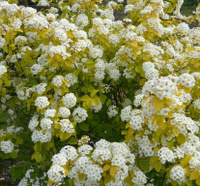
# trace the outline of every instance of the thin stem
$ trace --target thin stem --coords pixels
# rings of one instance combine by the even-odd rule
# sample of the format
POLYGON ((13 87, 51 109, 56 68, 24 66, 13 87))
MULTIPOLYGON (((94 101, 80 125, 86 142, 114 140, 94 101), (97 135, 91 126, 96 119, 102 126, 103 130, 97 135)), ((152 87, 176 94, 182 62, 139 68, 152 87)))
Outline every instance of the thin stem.
POLYGON ((138 65, 131 56, 129 56, 125 51, 125 54, 136 64, 134 65, 138 65))

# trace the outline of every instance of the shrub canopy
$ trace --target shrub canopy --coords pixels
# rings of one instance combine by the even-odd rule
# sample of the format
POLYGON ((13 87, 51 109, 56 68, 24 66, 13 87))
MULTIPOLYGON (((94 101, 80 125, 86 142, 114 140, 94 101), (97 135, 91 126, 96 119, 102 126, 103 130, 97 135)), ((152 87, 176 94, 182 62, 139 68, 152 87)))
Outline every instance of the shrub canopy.
POLYGON ((55 5, 44 11, 37 11, 30 7, 19 6, 15 0, 5 1, 0 0, 0 102, 1 110, 0 141, 1 159, 16 159, 16 166, 10 169, 13 180, 21 180, 19 185, 112 185, 116 186, 127 185, 200 185, 200 145, 199 132, 200 122, 199 118, 200 104, 200 29, 197 25, 200 18, 200 5, 189 18, 181 14, 182 0, 165 1, 161 0, 128 0, 127 5, 123 6, 123 0, 110 1, 104 6, 100 0, 42 1, 32 1, 40 6, 46 6, 55 5), (122 20, 115 20, 114 12, 124 10, 126 17, 122 20))

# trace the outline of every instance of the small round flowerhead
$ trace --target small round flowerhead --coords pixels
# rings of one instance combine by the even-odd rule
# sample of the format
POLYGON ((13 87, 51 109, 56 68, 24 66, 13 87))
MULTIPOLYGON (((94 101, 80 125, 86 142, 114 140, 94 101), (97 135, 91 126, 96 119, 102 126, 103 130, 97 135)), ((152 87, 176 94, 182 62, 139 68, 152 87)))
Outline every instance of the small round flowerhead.
POLYGON ((47 109, 45 112, 45 117, 48 117, 53 118, 55 116, 56 112, 56 110, 54 109, 47 109))
POLYGON ((75 108, 73 113, 72 113, 74 120, 78 122, 79 123, 83 122, 84 121, 85 121, 88 116, 87 112, 84 108, 78 107, 76 109, 75 108))
POLYGON ((68 93, 62 97, 62 101, 64 105, 68 108, 72 108, 73 107, 76 105, 77 100, 76 96, 72 93, 68 93))
POLYGON ((44 118, 40 121, 40 125, 43 130, 47 130, 52 128, 51 127, 53 123, 54 122, 50 119, 48 118, 44 118))
POLYGON ((8 153, 12 153, 12 152, 14 149, 14 144, 9 140, 7 141, 1 141, 0 145, 1 149, 1 151, 2 151, 7 154, 8 153))
POLYGON ((60 120, 61 131, 64 133, 65 132, 70 133, 74 133, 75 131, 73 126, 69 119, 64 119, 60 120))
POLYGON ((7 70, 6 66, 2 65, 0 65, 0 79, 2 75, 7 72, 7 70))
POLYGON ((52 79, 52 82, 55 87, 59 87, 62 86, 64 78, 63 77, 63 76, 58 75, 56 76, 52 79))
POLYGON ((170 178, 174 181, 178 182, 180 184, 185 182, 186 180, 185 170, 180 166, 175 166, 171 169, 170 174, 170 178))
POLYGON ((49 104, 48 98, 44 96, 39 96, 41 97, 37 97, 37 99, 35 101, 35 106, 39 108, 40 109, 42 109, 48 106, 49 106, 50 102, 49 104))
POLYGON ((70 111, 67 107, 60 107, 59 110, 59 114, 60 114, 62 118, 66 118, 70 116, 71 112, 70 111))
POLYGON ((59 165, 56 164, 52 166, 47 173, 48 175, 48 177, 52 182, 59 183, 62 179, 63 178, 65 177, 65 172, 64 168, 59 165))

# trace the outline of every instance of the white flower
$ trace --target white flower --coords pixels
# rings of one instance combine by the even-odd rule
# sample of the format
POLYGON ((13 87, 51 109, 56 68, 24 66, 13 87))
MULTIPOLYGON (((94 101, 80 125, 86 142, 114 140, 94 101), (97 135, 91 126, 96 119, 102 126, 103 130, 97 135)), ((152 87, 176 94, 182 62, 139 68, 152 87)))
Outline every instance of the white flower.
POLYGON ((35 106, 39 108, 40 109, 42 109, 46 107, 50 104, 47 97, 43 96, 39 96, 41 97, 37 97, 37 99, 35 101, 35 106))
POLYGON ((85 121, 88 116, 87 111, 83 108, 79 107, 73 110, 75 111, 72 113, 74 120, 78 122, 79 123, 83 122, 84 121, 85 121))
POLYGON ((6 66, 2 65, 0 65, 0 78, 1 78, 3 74, 7 72, 7 70, 6 66))
POLYGON ((70 133, 74 133, 75 131, 73 126, 69 119, 62 119, 61 121, 60 119, 61 130, 64 134, 64 132, 70 133))
POLYGON ((62 179, 63 178, 65 177, 65 172, 64 168, 59 165, 55 164, 48 170, 47 175, 48 173, 48 177, 52 182, 59 183, 62 179))
POLYGON ((64 105, 68 108, 72 108, 73 107, 76 105, 77 100, 76 96, 72 93, 68 93, 62 97, 62 101, 64 105))
POLYGON ((14 144, 9 140, 7 141, 1 141, 0 143, 1 151, 2 151, 7 154, 8 153, 12 153, 14 149, 14 144))

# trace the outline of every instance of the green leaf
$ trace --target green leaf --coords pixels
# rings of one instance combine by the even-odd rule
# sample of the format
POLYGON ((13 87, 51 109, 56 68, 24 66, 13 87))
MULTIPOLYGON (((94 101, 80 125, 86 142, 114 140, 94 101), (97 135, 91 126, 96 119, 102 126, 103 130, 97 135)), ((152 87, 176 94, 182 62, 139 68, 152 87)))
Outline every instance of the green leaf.
POLYGON ((148 172, 150 169, 150 158, 147 158, 143 159, 139 159, 139 161, 138 161, 140 169, 141 169, 146 172, 148 172))
POLYGON ((18 138, 16 142, 18 144, 23 144, 23 139, 22 138, 18 138))
POLYGON ((94 97, 99 90, 93 90, 91 93, 91 97, 94 97))
POLYGON ((17 151, 14 151, 10 154, 13 159, 16 159, 17 157, 17 153, 18 155, 17 151))
POLYGON ((36 80, 31 80, 29 84, 27 85, 30 87, 31 87, 38 84, 36 80))
POLYGON ((77 143, 77 139, 75 137, 71 137, 68 141, 68 143, 72 145, 76 145, 77 143))
POLYGON ((78 125, 81 130, 87 132, 89 131, 89 124, 86 124, 82 123, 78 125))
POLYGON ((11 168, 9 171, 11 173, 12 177, 12 181, 21 180, 24 176, 26 172, 27 168, 26 163, 21 163, 23 164, 19 164, 11 168))
POLYGON ((113 165, 110 169, 110 174, 113 178, 114 176, 117 171, 116 167, 114 166, 113 165))

